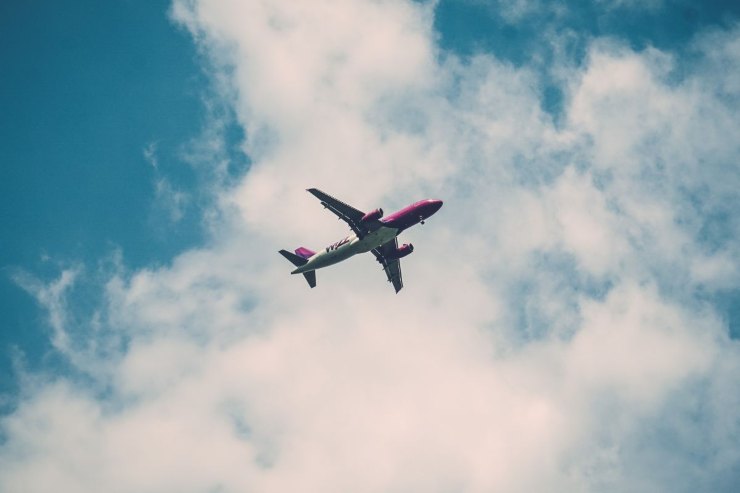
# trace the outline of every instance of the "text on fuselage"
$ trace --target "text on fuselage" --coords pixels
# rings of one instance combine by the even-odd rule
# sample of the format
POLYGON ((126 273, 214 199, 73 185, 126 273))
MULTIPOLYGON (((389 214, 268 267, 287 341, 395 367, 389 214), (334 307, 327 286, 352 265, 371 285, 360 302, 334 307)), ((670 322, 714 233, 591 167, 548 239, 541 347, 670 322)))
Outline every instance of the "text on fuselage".
POLYGON ((325 248, 327 252, 335 250, 341 246, 345 244, 350 242, 350 239, 351 238, 347 237, 334 243, 325 248))

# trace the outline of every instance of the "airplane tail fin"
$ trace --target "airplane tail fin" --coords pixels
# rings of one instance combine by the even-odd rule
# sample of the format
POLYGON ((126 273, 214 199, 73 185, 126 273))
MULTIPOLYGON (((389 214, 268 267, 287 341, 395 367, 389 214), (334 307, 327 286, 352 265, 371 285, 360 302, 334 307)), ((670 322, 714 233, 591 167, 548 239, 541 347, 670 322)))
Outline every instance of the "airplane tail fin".
MULTIPOLYGON (((300 267, 304 265, 308 262, 308 258, 315 253, 305 248, 302 247, 297 249, 295 254, 285 250, 281 250, 278 252, 297 267, 300 267)), ((312 270, 302 274, 312 289, 316 286, 316 273, 312 270)))
POLYGON ((300 247, 295 250, 295 254, 302 258, 307 259, 315 255, 315 252, 307 248, 303 247, 300 247))
POLYGON ((281 250, 278 252, 297 267, 299 267, 307 263, 307 258, 290 252, 286 250, 281 250))

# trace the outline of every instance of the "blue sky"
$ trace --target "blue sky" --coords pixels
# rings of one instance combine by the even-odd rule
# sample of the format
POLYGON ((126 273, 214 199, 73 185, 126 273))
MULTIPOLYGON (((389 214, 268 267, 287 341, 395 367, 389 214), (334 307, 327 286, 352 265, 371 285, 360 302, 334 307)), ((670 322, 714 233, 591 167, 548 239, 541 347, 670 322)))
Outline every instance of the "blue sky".
POLYGON ((577 64, 582 62, 588 42, 595 37, 613 37, 623 40, 635 49, 643 49, 649 46, 685 54, 688 45, 697 33, 709 27, 727 27, 737 21, 740 10, 736 2, 717 0, 707 2, 671 1, 645 2, 642 8, 633 8, 637 2, 608 2, 574 1, 553 3, 519 2, 524 7, 522 14, 513 17, 499 7, 495 1, 439 1, 435 24, 440 36, 440 44, 444 48, 465 56, 480 52, 494 53, 497 57, 517 65, 534 64, 543 71, 544 83, 543 106, 555 113, 559 112, 562 100, 561 87, 547 74, 547 66, 551 63, 552 48, 544 39, 553 34, 569 33, 568 54, 577 64))
POLYGON ((740 251, 733 240, 740 234, 738 151, 740 7, 736 2, 632 1, 520 2, 451 1, 323 4, 306 9, 287 2, 117 1, 7 2, 0 6, 0 157, 1 167, 0 319, 0 466, 9 492, 23 484, 42 492, 50 483, 81 492, 121 478, 117 461, 148 447, 145 437, 156 428, 162 442, 200 450, 160 460, 157 447, 134 462, 120 491, 285 491, 300 483, 312 490, 343 489, 353 477, 368 478, 367 490, 532 491, 545 484, 561 491, 730 491, 740 478, 739 413, 740 251), (370 261, 319 273, 319 287, 308 294, 274 251, 331 242, 345 233, 302 190, 315 185, 363 208, 391 209, 428 195, 445 199, 445 209, 422 230, 410 233, 417 249, 404 265, 406 289, 393 299, 370 261), (62 452, 80 441, 90 447, 67 460, 62 452))
POLYGON ((2 210, 3 243, 2 248, 2 385, 5 390, 13 383, 9 365, 13 345, 18 346, 34 361, 48 349, 44 327, 34 302, 10 279, 14 268, 29 269, 43 276, 54 275, 61 266, 76 263, 95 265, 118 247, 131 267, 168 262, 174 254, 200 241, 199 219, 195 210, 177 224, 156 216, 154 192, 157 173, 146 160, 142 149, 155 142, 160 170, 183 188, 193 189, 197 178, 192 169, 177 156, 204 123, 202 100, 206 78, 197 65, 197 55, 186 34, 167 19, 168 2, 113 2, 107 4, 91 1, 63 5, 56 2, 6 2, 2 7, 2 106, 2 210))

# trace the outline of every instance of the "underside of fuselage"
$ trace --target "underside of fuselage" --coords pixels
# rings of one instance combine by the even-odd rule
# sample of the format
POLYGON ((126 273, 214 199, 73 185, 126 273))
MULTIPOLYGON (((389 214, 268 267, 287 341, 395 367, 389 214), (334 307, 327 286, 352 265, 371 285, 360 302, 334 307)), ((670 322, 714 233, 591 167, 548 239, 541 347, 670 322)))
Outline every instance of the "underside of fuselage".
POLYGON ((365 235, 362 239, 358 238, 356 234, 346 237, 328 246, 307 260, 308 262, 291 272, 293 274, 298 274, 330 266, 340 262, 360 253, 366 253, 382 245, 396 237, 400 232, 398 229, 381 226, 381 227, 365 235))

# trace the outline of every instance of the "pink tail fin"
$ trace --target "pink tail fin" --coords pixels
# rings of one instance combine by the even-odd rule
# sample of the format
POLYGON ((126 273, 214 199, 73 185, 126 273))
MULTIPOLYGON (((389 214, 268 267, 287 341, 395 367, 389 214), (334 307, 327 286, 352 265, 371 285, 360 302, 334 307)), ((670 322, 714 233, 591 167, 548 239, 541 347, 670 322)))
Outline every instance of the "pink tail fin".
POLYGON ((315 252, 307 248, 303 247, 300 247, 295 250, 295 254, 305 259, 307 259, 315 255, 315 252))

